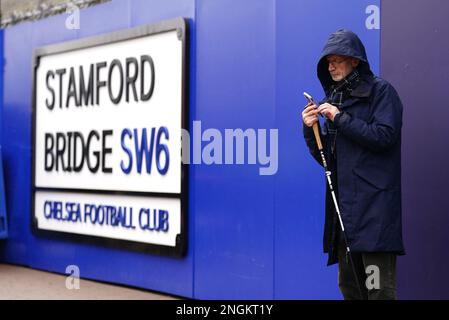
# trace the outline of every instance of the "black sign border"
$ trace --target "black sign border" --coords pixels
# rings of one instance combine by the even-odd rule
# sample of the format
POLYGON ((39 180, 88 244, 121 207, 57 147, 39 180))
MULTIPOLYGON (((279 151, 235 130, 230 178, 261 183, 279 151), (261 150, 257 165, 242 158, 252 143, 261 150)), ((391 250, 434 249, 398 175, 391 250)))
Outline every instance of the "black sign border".
POLYGON ((32 102, 31 149, 32 161, 31 184, 30 223, 32 232, 35 236, 44 237, 50 240, 76 242, 88 245, 98 245, 114 249, 135 251, 178 258, 183 258, 187 254, 188 190, 188 164, 181 163, 181 193, 163 193, 105 190, 53 188, 36 187, 35 182, 36 164, 35 160, 36 128, 36 73, 41 57, 49 55, 56 54, 129 40, 165 32, 177 30, 178 39, 182 42, 182 104, 181 127, 189 131, 188 112, 188 64, 189 60, 188 49, 188 36, 189 30, 187 20, 181 17, 151 24, 77 40, 36 48, 33 53, 32 70, 32 102), (181 202, 181 231, 176 237, 176 247, 117 239, 58 231, 39 229, 37 220, 35 216, 35 195, 36 191, 63 192, 80 194, 85 193, 127 195, 153 197, 180 198, 181 202))

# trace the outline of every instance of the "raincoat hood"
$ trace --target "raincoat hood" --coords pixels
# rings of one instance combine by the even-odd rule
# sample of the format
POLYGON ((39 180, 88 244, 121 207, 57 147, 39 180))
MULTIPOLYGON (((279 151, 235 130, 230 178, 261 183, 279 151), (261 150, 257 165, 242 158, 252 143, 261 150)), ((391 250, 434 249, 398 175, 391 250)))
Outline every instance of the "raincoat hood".
POLYGON ((373 76, 366 54, 365 47, 357 35, 349 30, 341 29, 331 34, 322 51, 317 67, 317 75, 326 93, 327 93, 330 87, 335 83, 332 79, 328 70, 328 64, 325 57, 332 54, 352 57, 361 60, 357 68, 362 77, 368 75, 373 76))

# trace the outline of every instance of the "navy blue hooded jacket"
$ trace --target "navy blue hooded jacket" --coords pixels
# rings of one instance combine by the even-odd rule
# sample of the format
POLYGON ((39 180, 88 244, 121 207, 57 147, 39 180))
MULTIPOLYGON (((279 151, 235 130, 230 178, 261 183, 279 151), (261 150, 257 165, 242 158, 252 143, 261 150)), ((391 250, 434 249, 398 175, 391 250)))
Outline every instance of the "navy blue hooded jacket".
MULTIPOLYGON (((336 115, 332 126, 337 129, 336 144, 336 160, 331 157, 329 134, 330 120, 326 119, 321 131, 325 154, 336 186, 339 205, 350 249, 354 252, 392 252, 404 255, 404 248, 402 238, 401 205, 401 146, 402 104, 395 89, 386 81, 373 75, 369 65, 364 46, 356 34, 347 30, 339 30, 330 36, 323 50, 317 66, 318 77, 327 97, 334 82, 329 74, 326 56, 332 54, 353 57, 361 60, 357 68, 361 76, 359 83, 340 107, 340 113, 336 115)), ((327 186, 326 193, 326 213, 324 233, 324 252, 329 253, 328 265, 337 263, 337 229, 339 225, 331 195, 327 186)), ((322 165, 312 129, 304 125, 304 136, 311 153, 320 165, 322 165)))

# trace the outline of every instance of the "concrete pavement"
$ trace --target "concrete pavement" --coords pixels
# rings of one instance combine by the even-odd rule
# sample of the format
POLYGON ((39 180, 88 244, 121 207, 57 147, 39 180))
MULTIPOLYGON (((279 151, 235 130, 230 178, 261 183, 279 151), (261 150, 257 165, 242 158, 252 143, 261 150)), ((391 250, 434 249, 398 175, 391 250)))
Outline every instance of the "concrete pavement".
POLYGON ((107 299, 120 300, 174 300, 179 298, 177 298, 153 292, 108 284, 88 280, 80 279, 79 288, 70 290, 66 288, 66 276, 51 273, 13 265, 4 264, 0 264, 0 299, 7 300, 13 300, 20 299, 27 300, 31 299, 46 300, 63 299, 61 300, 74 299, 103 300, 107 299))

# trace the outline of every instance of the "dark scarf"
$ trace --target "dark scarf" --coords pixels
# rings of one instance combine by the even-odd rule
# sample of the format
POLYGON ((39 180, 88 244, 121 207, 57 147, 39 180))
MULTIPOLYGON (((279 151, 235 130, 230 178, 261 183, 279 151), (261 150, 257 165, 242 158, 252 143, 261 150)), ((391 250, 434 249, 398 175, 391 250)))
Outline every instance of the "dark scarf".
POLYGON ((353 89, 355 89, 359 83, 360 79, 360 75, 358 71, 354 70, 347 76, 341 81, 331 86, 328 94, 326 99, 328 103, 340 107, 344 102, 350 95, 353 89))
MULTIPOLYGON (((360 79, 360 75, 358 71, 354 70, 347 76, 341 81, 331 86, 325 101, 339 108, 343 105, 344 101, 349 97, 353 89, 355 89, 359 83, 360 79)), ((331 153, 335 160, 336 158, 336 146, 337 130, 332 121, 327 121, 327 128, 329 136, 331 143, 331 153)))

